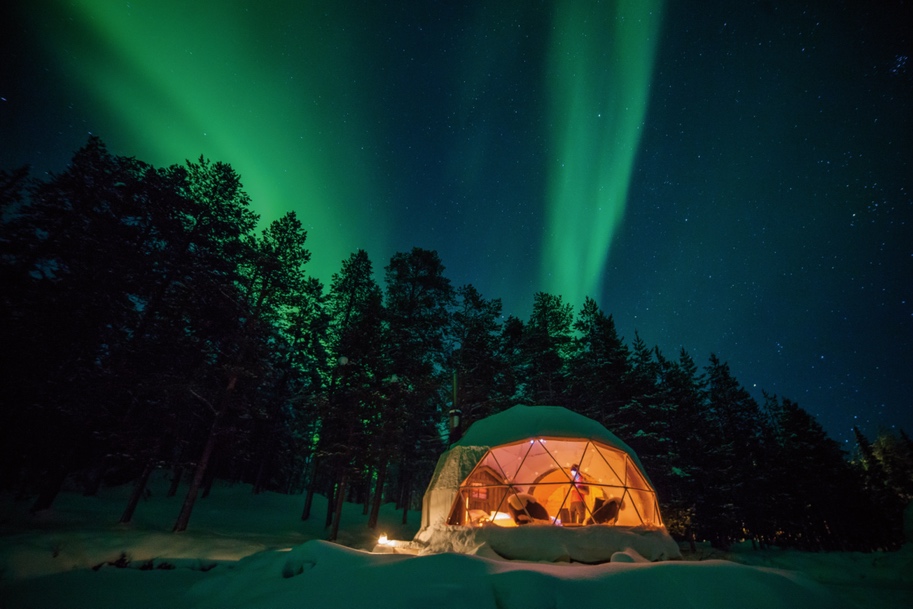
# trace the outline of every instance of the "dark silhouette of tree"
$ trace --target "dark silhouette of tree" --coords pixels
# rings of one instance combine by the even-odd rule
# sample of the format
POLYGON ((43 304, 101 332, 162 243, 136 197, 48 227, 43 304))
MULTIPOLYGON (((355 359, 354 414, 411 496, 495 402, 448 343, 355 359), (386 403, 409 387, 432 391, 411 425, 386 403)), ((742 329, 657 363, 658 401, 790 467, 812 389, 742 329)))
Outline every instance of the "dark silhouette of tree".
POLYGON ((524 361, 523 344, 523 337, 525 330, 525 323, 517 317, 510 315, 503 322, 498 343, 499 350, 507 366, 505 373, 505 395, 509 395, 508 402, 512 404, 528 404, 532 402, 528 394, 524 379, 527 369, 524 361))
MULTIPOLYGON (((288 215, 269 228, 256 246, 260 258, 279 261, 286 271, 271 278, 275 292, 272 305, 263 313, 261 326, 262 334, 257 377, 257 403, 251 410, 251 458, 249 478, 253 485, 253 492, 258 493, 267 487, 282 486, 278 478, 295 477, 294 468, 282 473, 274 471, 285 464, 297 463, 299 454, 308 457, 310 448, 300 435, 310 435, 313 431, 315 397, 320 390, 319 374, 313 374, 326 360, 325 342, 328 322, 324 306, 323 287, 318 280, 306 276, 303 269, 311 254, 301 246, 306 236, 297 216, 288 215), (277 442, 284 443, 283 450, 277 450, 277 442)), ((253 267, 246 290, 250 295, 261 288, 265 277, 255 275, 263 272, 253 267)))
POLYGON ((690 355, 682 347, 677 362, 660 358, 661 386, 665 402, 673 406, 669 411, 669 435, 668 452, 671 458, 664 471, 660 470, 655 475, 655 483, 663 504, 663 518, 671 533, 684 539, 695 549, 695 517, 700 487, 706 484, 707 473, 711 468, 706 447, 716 440, 707 424, 706 381, 690 355))
POLYGON ((871 457, 878 461, 884 474, 886 487, 904 503, 909 503, 913 498, 913 449, 909 437, 901 430, 898 434, 888 430, 883 430, 877 436, 870 449, 871 457))
POLYGON ((764 465, 764 456, 762 448, 764 421, 757 403, 731 374, 728 364, 721 362, 715 354, 711 354, 707 372, 709 418, 717 441, 707 447, 713 454, 713 484, 704 484, 697 510, 706 533, 716 547, 726 547, 734 540, 742 538, 745 530, 751 530, 763 501, 766 488, 763 478, 768 470, 764 465))
POLYGON ((61 173, 31 179, 26 168, 0 172, 0 336, 5 355, 0 374, 6 408, 0 409, 0 488, 35 497, 32 510, 49 508, 67 476, 82 480, 85 493, 95 493, 103 483, 134 482, 121 521, 130 521, 154 472, 165 466, 174 469, 172 495, 186 470, 194 471, 175 530, 186 529, 197 496, 204 496, 216 477, 247 482, 257 491, 307 492, 302 518, 308 517, 315 492, 327 493, 329 537, 335 537, 344 500, 361 501, 374 527, 382 501, 394 498, 406 513, 429 478, 446 439, 450 400, 463 409, 464 426, 515 403, 561 404, 602 422, 637 451, 656 487, 666 525, 674 535, 693 544, 703 538, 722 548, 737 539, 817 550, 895 548, 902 540, 902 509, 913 497, 913 449, 907 434, 882 431, 872 443, 857 429, 858 452, 851 462, 809 413, 792 401, 765 394, 762 409, 715 354, 702 372, 684 349, 672 360, 636 334, 630 346, 619 336, 613 319, 588 297, 577 315, 559 296, 536 293, 530 319, 501 318, 501 300, 484 298, 469 284, 454 293, 437 253, 419 248, 393 256, 385 270, 385 291, 375 282, 368 254, 360 250, 344 261, 328 292, 303 271, 309 258, 302 223, 290 213, 259 232, 239 175, 227 164, 203 160, 162 168, 112 154, 93 136, 61 173))
POLYGON ((533 307, 529 320, 525 325, 521 348, 524 370, 521 377, 532 404, 566 405, 567 400, 568 373, 567 364, 571 354, 572 340, 573 307, 569 304, 565 304, 560 296, 540 292, 534 295, 533 307))
POLYGON ((576 332, 569 361, 569 401, 573 409, 594 419, 605 423, 611 420, 627 400, 625 382, 630 373, 628 349, 617 332, 613 317, 602 312, 595 300, 587 297, 572 327, 576 332))
POLYGON ((853 429, 856 440, 859 456, 855 463, 861 479, 866 496, 870 498, 872 503, 868 512, 871 526, 871 536, 877 547, 886 549, 895 547, 903 540, 903 510, 905 506, 905 499, 892 488, 890 476, 884 462, 875 451, 872 444, 855 425, 853 429))
POLYGON ((857 477, 853 473, 839 445, 827 436, 820 424, 806 411, 790 400, 779 400, 774 396, 767 396, 767 408, 772 414, 776 441, 769 446, 773 458, 770 466, 771 490, 766 508, 770 513, 766 533, 773 542, 813 550, 843 549, 843 544, 861 525, 858 515, 867 502, 857 477))
POLYGON ((296 293, 290 293, 281 315, 274 323, 278 336, 271 344, 271 353, 276 360, 273 387, 266 383, 263 390, 276 392, 255 437, 258 453, 254 492, 259 492, 267 488, 287 492, 301 491, 306 481, 306 473, 315 453, 314 439, 319 421, 318 407, 325 390, 324 381, 330 356, 327 349, 329 320, 323 286, 317 278, 307 278, 296 293))
POLYGON ((109 357, 123 338, 124 325, 135 307, 132 297, 142 280, 144 227, 142 220, 146 195, 143 178, 148 166, 136 160, 110 155, 101 141, 93 137, 74 157, 67 170, 22 190, 23 174, 15 174, 5 192, 4 240, 2 254, 7 295, 3 300, 3 326, 0 334, 6 352, 17 356, 3 366, 4 386, 10 388, 8 396, 19 405, 2 442, 8 452, 6 479, 19 479, 27 489, 37 477, 43 480, 33 511, 49 508, 67 473, 90 463, 105 435, 104 421, 119 409, 119 390, 112 382, 109 357), (23 444, 21 429, 42 430, 40 446, 23 444))
POLYGON ((502 308, 500 299, 486 300, 472 285, 466 285, 457 290, 459 305, 453 315, 452 335, 455 344, 448 369, 455 371, 457 387, 456 401, 461 412, 461 427, 465 429, 474 421, 484 418, 501 410, 508 404, 512 388, 506 378, 507 364, 499 346, 502 327, 499 320, 502 308))
MULTIPOLYGON (((258 342, 265 334, 261 326, 276 318, 282 308, 288 305, 288 296, 300 289, 304 281, 304 266, 311 254, 304 248, 306 233, 294 213, 290 212, 267 227, 260 237, 248 241, 250 256, 242 261, 235 283, 239 287, 238 310, 238 327, 232 341, 223 345, 225 373, 224 382, 213 400, 208 401, 212 411, 211 423, 180 513, 174 527, 175 533, 186 529, 199 491, 228 418, 245 409, 234 401, 240 383, 257 376, 258 370, 247 358, 257 352, 258 342)), ((249 416, 250 408, 244 413, 249 416)))
POLYGON ((643 450, 656 453, 658 449, 654 445, 659 439, 651 428, 653 424, 659 422, 661 415, 655 411, 663 406, 659 385, 661 368, 654 349, 647 346, 646 342, 635 331, 635 337, 630 349, 626 376, 622 379, 621 392, 621 406, 606 413, 604 421, 609 428, 614 430, 617 435, 632 445, 635 451, 643 450))
POLYGON ((454 292, 437 252, 414 247, 409 253, 395 253, 385 270, 387 331, 386 347, 393 372, 399 377, 402 388, 403 419, 398 450, 399 503, 403 508, 404 522, 414 491, 429 477, 440 452, 441 440, 440 428, 446 403, 446 387, 453 374, 444 369, 448 356, 445 349, 449 346, 450 310, 454 303, 454 292))
MULTIPOLYGON (((328 352, 336 364, 331 367, 328 390, 319 411, 320 417, 318 462, 326 471, 327 496, 333 499, 328 504, 327 525, 332 525, 330 539, 335 539, 348 484, 364 465, 365 449, 371 442, 370 434, 381 407, 381 400, 378 392, 385 370, 382 340, 382 292, 373 278, 373 268, 366 251, 359 250, 343 263, 342 270, 333 276, 327 302, 328 328, 328 352)), ((316 479, 309 488, 307 503, 312 499, 316 479)))

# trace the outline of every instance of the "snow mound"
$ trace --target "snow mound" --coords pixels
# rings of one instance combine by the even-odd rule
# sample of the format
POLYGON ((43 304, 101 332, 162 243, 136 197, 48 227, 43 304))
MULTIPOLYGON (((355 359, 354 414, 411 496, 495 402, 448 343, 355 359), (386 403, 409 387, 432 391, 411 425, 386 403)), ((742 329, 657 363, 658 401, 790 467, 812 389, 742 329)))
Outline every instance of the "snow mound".
POLYGON ((424 529, 417 534, 414 542, 422 554, 449 552, 473 555, 495 555, 506 559, 545 562, 578 562, 592 564, 623 560, 621 554, 627 553, 638 560, 655 561, 681 558, 679 547, 664 530, 654 529, 600 526, 576 527, 559 527, 550 525, 515 527, 486 526, 478 528, 438 525, 424 529))
POLYGON ((630 609, 679 606, 687 598, 704 607, 720 607, 732 604, 757 609, 791 607, 841 609, 849 606, 822 587, 793 573, 750 567, 724 561, 652 563, 639 562, 632 551, 619 552, 628 558, 623 562, 598 565, 567 565, 522 563, 449 553, 424 556, 372 554, 321 541, 311 541, 285 552, 269 551, 243 559, 230 569, 215 569, 210 577, 191 586, 186 597, 187 606, 233 608, 355 607, 472 607, 476 609, 534 609, 538 607, 570 608, 584 606, 623 605, 630 609))

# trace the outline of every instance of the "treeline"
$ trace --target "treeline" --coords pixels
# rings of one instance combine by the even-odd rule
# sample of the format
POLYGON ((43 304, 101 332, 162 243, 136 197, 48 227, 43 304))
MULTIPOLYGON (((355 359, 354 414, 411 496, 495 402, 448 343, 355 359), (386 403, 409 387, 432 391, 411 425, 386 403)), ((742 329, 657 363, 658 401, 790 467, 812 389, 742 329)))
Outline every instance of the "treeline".
POLYGON ((104 484, 135 483, 121 521, 130 521, 154 469, 173 470, 171 493, 185 497, 173 529, 187 528, 195 502, 218 477, 284 493, 303 493, 302 518, 324 517, 334 539, 344 500, 361 502, 373 527, 382 502, 395 501, 404 511, 417 508, 437 459, 448 443, 447 418, 454 399, 462 413, 460 431, 474 421, 518 403, 563 405, 602 422, 638 452, 656 486, 669 531, 685 540, 708 539, 723 547, 737 538, 814 549, 865 549, 894 547, 902 541, 901 513, 913 495, 913 450, 908 436, 884 434, 872 443, 858 433, 859 453, 851 461, 808 413, 790 400, 768 395, 759 405, 715 355, 701 369, 684 350, 671 359, 636 335, 630 346, 618 335, 612 318, 589 298, 577 312, 558 296, 536 293, 529 320, 503 315, 500 299, 487 299, 470 285, 454 289, 436 252, 420 249, 395 254, 384 268, 382 287, 366 251, 353 252, 327 286, 307 274, 306 232, 293 212, 260 231, 237 173, 228 165, 201 160, 163 168, 111 154, 93 137, 62 173, 34 179, 25 169, 0 173, 1 228, 0 366, 0 488, 32 501, 33 511, 49 508, 65 483, 78 484, 90 496, 104 484), (310 514, 315 492, 329 497, 326 515, 310 514))

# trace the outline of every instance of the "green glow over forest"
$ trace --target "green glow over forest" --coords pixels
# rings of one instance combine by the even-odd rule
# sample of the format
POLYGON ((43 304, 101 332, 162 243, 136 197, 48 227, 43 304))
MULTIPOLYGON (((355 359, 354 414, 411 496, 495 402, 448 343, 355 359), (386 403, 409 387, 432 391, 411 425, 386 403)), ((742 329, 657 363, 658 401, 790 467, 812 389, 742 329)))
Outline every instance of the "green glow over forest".
POLYGON ((56 19, 42 25, 47 47, 73 82, 87 87, 107 118, 101 126, 114 146, 151 162, 167 166, 201 154, 211 159, 228 162, 239 172, 264 225, 292 209, 300 209, 307 228, 309 248, 317 253, 310 268, 316 275, 327 278, 351 252, 351 242, 370 249, 382 249, 387 217, 361 204, 376 198, 371 162, 364 153, 372 134, 360 120, 363 94, 357 90, 354 57, 359 51, 345 30, 346 15, 314 2, 286 6, 283 12, 227 8, 220 2, 141 2, 112 4, 86 0, 58 4, 56 19), (279 25, 295 11, 296 30, 279 25), (263 32, 283 32, 271 41, 263 32))

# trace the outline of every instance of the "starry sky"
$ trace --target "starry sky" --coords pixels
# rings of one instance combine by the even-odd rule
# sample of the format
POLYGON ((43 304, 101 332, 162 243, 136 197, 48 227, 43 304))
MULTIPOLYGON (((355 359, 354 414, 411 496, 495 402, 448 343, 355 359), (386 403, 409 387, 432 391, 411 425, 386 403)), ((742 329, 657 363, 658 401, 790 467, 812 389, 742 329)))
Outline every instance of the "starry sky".
POLYGON ((850 440, 854 423, 871 437, 881 428, 913 429, 913 68, 913 7, 900 0, 797 1, 499 0, 469 2, 352 0, 35 0, 0 9, 6 32, 0 41, 0 167, 59 171, 90 133, 101 136, 113 152, 164 166, 201 156, 230 163, 238 171, 264 223, 295 209, 309 230, 310 272, 327 282, 350 252, 364 248, 380 270, 394 253, 417 246, 438 251, 454 285, 473 284, 487 297, 503 299, 505 313, 527 318, 536 291, 559 294, 578 310, 586 294, 595 297, 629 343, 635 332, 673 358, 683 346, 701 366, 715 352, 755 396, 763 389, 799 402, 840 442, 850 440))

